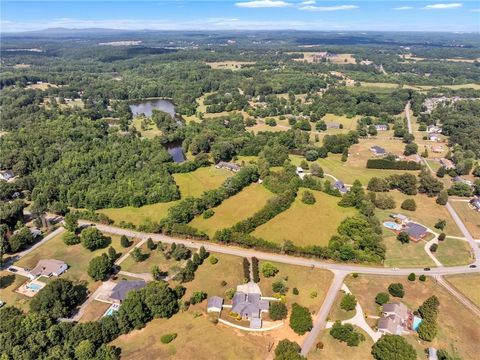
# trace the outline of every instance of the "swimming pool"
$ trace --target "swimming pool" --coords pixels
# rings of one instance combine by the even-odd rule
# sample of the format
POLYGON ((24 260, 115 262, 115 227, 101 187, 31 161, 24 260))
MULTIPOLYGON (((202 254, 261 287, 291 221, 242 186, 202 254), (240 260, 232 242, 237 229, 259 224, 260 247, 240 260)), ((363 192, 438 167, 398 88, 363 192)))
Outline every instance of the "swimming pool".
POLYGON ((114 313, 118 311, 120 306, 117 304, 112 304, 106 311, 103 316, 110 316, 114 314, 114 313))
POLYGON ((422 319, 416 316, 414 316, 413 323, 412 327, 414 331, 417 331, 420 324, 421 324, 422 320, 422 319))
POLYGON ((34 292, 37 292, 42 289, 43 286, 39 284, 35 283, 29 283, 31 284, 27 284, 26 287, 29 291, 30 290, 34 292))
POLYGON ((391 230, 401 230, 402 228, 402 226, 392 221, 387 221, 383 223, 384 224, 382 225, 391 230))

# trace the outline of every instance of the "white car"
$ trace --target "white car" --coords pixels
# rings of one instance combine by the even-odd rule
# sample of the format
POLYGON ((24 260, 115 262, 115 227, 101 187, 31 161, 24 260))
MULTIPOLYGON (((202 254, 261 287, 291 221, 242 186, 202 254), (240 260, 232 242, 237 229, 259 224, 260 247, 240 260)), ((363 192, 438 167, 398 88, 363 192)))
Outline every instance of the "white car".
POLYGON ((396 267, 391 269, 394 271, 398 271, 400 269, 396 267))

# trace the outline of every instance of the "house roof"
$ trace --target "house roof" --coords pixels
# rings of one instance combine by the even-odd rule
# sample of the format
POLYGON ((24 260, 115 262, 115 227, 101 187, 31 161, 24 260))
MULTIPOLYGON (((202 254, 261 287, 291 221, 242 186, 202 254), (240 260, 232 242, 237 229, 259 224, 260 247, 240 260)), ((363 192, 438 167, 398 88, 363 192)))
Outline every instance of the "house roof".
POLYGON ((62 261, 54 259, 41 259, 37 264, 29 273, 31 275, 35 277, 40 276, 49 276, 53 274, 59 274, 65 270, 61 268, 66 267, 66 263, 62 261))
POLYGON ((479 209, 480 209, 480 198, 475 198, 470 200, 470 204, 479 209))
POLYGON ((130 291, 140 289, 146 286, 146 282, 142 280, 129 281, 127 280, 122 280, 113 288, 111 294, 110 293, 110 298, 115 300, 122 301, 126 298, 127 295, 130 291))
POLYGON ((330 128, 339 128, 340 126, 340 124, 336 122, 329 122, 328 124, 327 122, 327 127, 330 128))
POLYGON ((437 349, 433 347, 429 347, 428 350, 428 359, 431 360, 438 360, 437 351, 437 349))
POLYGON ((377 145, 375 145, 370 148, 370 149, 376 153, 379 154, 385 154, 386 152, 387 151, 383 148, 377 145))
POLYGON ((409 235, 409 236, 413 238, 418 239, 422 238, 428 232, 427 228, 422 225, 416 223, 410 222, 406 224, 405 232, 406 231, 409 235))
POLYGON ((213 296, 209 298, 207 304, 207 309, 212 308, 219 308, 221 309, 223 305, 224 299, 218 296, 213 296))
POLYGON ((386 313, 391 313, 400 318, 404 320, 409 317, 407 316, 409 315, 408 308, 402 303, 388 303, 383 305, 383 312, 386 313))
POLYGON ((0 177, 4 179, 4 180, 8 180, 14 177, 14 175, 12 171, 10 170, 3 170, 5 171, 0 171, 0 177))
POLYGON ((401 332, 401 325, 398 319, 397 319, 393 316, 388 316, 386 317, 380 318, 377 324, 378 329, 381 330, 387 331, 392 334, 400 334, 401 332))
POLYGON ((265 300, 262 300, 260 294, 246 294, 242 292, 235 292, 232 302, 232 311, 242 316, 247 316, 250 318, 258 318, 261 310, 269 310, 269 302, 265 300))
POLYGON ((218 168, 219 167, 226 168, 232 170, 238 170, 240 169, 240 165, 233 163, 229 162, 225 162, 221 161, 217 163, 218 168))

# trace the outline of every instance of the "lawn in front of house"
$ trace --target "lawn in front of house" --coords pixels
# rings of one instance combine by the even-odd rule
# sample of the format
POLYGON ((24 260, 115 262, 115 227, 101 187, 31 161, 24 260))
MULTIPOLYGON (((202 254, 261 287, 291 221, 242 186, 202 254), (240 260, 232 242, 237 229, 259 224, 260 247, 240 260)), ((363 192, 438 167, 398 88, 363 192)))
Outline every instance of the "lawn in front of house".
POLYGON ((286 240, 292 241, 296 245, 300 246, 317 245, 326 246, 332 235, 336 234, 337 229, 343 219, 349 216, 353 216, 357 214, 356 210, 352 208, 344 208, 337 205, 341 198, 328 195, 322 192, 316 191, 312 191, 316 199, 316 203, 312 205, 305 204, 301 201, 302 193, 306 190, 301 188, 297 197, 290 208, 276 216, 266 223, 258 227, 252 234, 257 237, 270 241, 281 244, 286 240))
POLYGON ((361 342, 358 346, 352 347, 347 346, 345 342, 341 342, 333 338, 330 334, 330 330, 326 329, 322 331, 317 339, 316 344, 322 342, 324 347, 321 351, 314 346, 307 356, 309 360, 359 360, 373 360, 371 353, 371 349, 373 345, 373 340, 361 329, 355 326, 355 330, 361 333, 365 336, 365 341, 361 342))
POLYGON ((356 310, 355 309, 350 311, 343 310, 340 305, 342 299, 346 293, 342 290, 340 290, 337 294, 335 301, 332 306, 330 312, 328 316, 328 321, 332 321, 333 322, 339 320, 341 321, 349 319, 355 316, 356 312, 356 310))
POLYGON ((430 346, 445 349, 451 353, 457 353, 461 359, 476 359, 478 354, 478 345, 480 341, 480 334, 477 321, 473 320, 474 315, 433 279, 428 277, 424 283, 418 280, 411 282, 405 277, 359 275, 357 278, 347 277, 345 282, 360 303, 366 315, 379 315, 380 308, 375 302, 375 296, 380 292, 388 292, 388 284, 399 282, 403 284, 405 291, 404 299, 392 298, 390 300, 401 301, 413 311, 417 309, 429 296, 436 295, 439 299, 440 304, 438 322, 439 333, 432 342, 420 341, 416 335, 405 336, 406 340, 416 348, 418 357, 422 357, 424 349, 430 346))
POLYGON ((438 248, 435 254, 436 258, 445 266, 457 266, 470 264, 473 261, 470 246, 468 242, 464 240, 455 239, 447 237, 444 241, 439 241, 438 248))
POLYGON ((472 209, 467 202, 461 201, 450 201, 450 203, 467 228, 471 235, 476 239, 480 239, 480 212, 472 209))
POLYGON ((476 273, 477 274, 466 274, 450 275, 445 277, 454 287, 462 293, 468 298, 475 304, 480 308, 480 274, 476 273))
POLYGON ((195 197, 201 196, 205 191, 218 188, 225 180, 227 178, 233 175, 233 173, 224 169, 218 169, 213 166, 208 167, 202 167, 192 172, 173 174, 174 179, 180 190, 182 198, 185 198, 190 196, 195 197))
MULTIPOLYGON (((84 248, 82 244, 73 245, 69 246, 64 243, 62 239, 63 232, 42 245, 16 263, 15 265, 31 269, 35 267, 39 260, 44 259, 54 259, 64 261, 68 266, 68 270, 59 277, 76 281, 85 282, 91 292, 101 283, 92 280, 87 273, 88 265, 91 259, 102 254, 107 252, 108 247, 96 250, 92 252, 84 248)), ((120 243, 120 236, 108 234, 105 234, 111 238, 111 246, 120 254, 125 253, 128 249, 123 248, 120 243)), ((39 280, 43 281, 43 278, 39 280)))
POLYGON ((14 291, 24 283, 30 279, 7 271, 0 271, 0 300, 5 302, 9 306, 15 306, 24 310, 28 310, 29 304, 31 298, 30 298, 14 291))
POLYGON ((436 265, 424 250, 425 241, 420 241, 416 243, 411 240, 409 243, 403 244, 396 239, 396 235, 391 235, 389 236, 384 236, 384 241, 386 248, 386 258, 384 262, 384 267, 417 267, 430 266, 434 267, 436 265))
POLYGON ((388 219, 390 214, 402 214, 406 216, 410 219, 427 227, 438 233, 442 232, 442 230, 435 229, 434 226, 438 221, 440 219, 445 219, 447 224, 443 232, 450 236, 463 236, 445 206, 437 205, 435 197, 429 197, 423 194, 418 194, 414 196, 406 195, 396 190, 389 191, 391 192, 386 193, 394 198, 396 205, 394 209, 383 210, 377 209, 376 213, 381 221, 388 219), (401 209, 401 205, 405 199, 414 199, 417 207, 415 211, 410 211, 401 209))
POLYGON ((205 220, 202 215, 200 215, 190 222, 190 225, 208 234, 211 239, 217 230, 232 226, 238 222, 251 216, 265 205, 268 199, 274 195, 262 185, 257 183, 250 185, 242 190, 241 192, 227 199, 220 205, 212 209, 216 213, 211 217, 205 220))

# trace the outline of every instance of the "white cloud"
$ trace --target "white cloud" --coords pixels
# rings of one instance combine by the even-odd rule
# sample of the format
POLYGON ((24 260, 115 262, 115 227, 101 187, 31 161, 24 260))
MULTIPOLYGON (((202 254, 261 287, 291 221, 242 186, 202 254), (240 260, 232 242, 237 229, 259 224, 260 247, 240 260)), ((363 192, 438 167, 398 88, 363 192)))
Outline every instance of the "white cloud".
POLYGON ((301 1, 300 5, 312 5, 316 3, 316 1, 314 0, 307 0, 302 2, 301 1))
POLYGON ((281 7, 285 7, 290 6, 293 4, 280 0, 254 0, 256 1, 240 2, 235 3, 236 8, 237 7, 244 8, 266 8, 281 7))
POLYGON ((306 6, 300 7, 300 10, 315 12, 330 11, 338 11, 353 10, 358 8, 358 6, 354 5, 339 5, 337 6, 306 6))
POLYGON ((454 9, 462 7, 464 5, 461 3, 441 3, 437 4, 434 4, 425 6, 424 9, 429 10, 451 9, 454 9))
POLYGON ((392 9, 395 10, 400 11, 413 10, 414 8, 415 7, 407 6, 401 6, 403 7, 399 7, 392 9))

